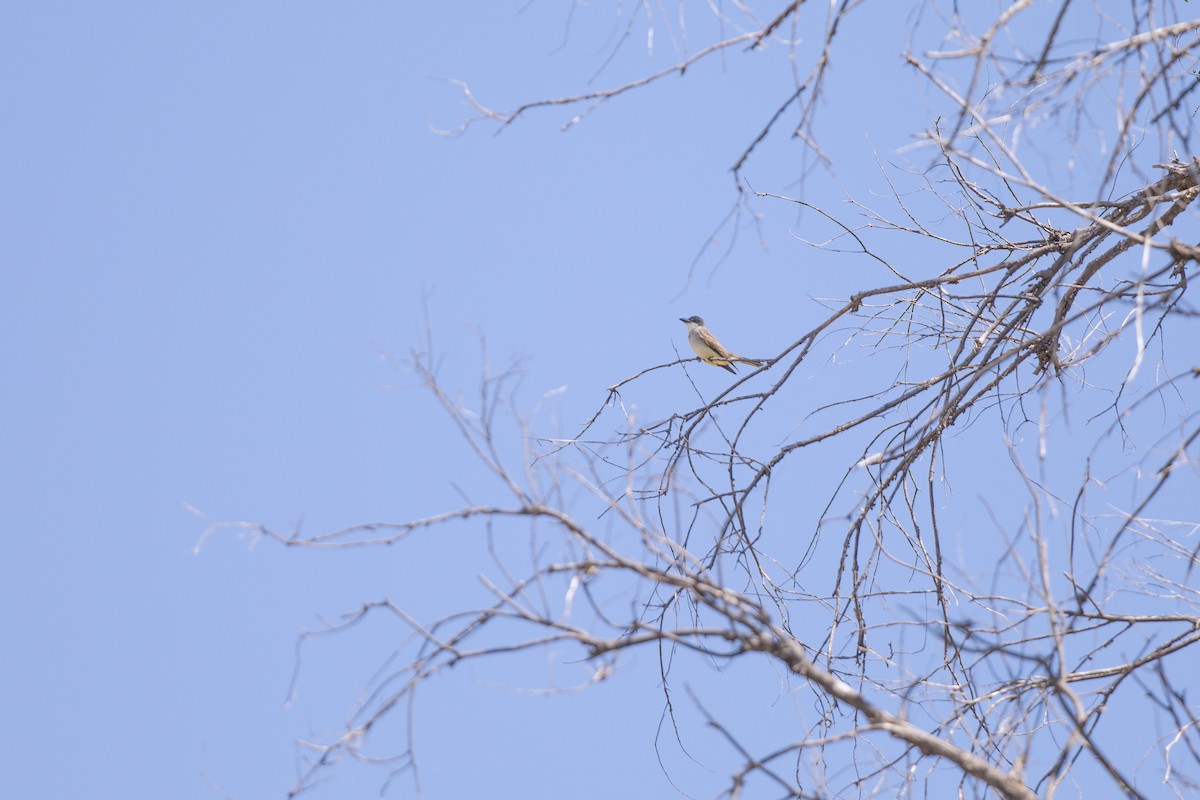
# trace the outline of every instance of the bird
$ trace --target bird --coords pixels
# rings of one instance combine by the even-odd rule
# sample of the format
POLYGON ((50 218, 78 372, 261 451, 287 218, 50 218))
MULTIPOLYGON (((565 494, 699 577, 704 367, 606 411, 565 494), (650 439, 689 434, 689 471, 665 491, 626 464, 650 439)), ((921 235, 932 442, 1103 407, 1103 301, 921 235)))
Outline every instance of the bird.
POLYGON ((704 320, 698 316, 693 316, 679 319, 688 327, 688 340, 691 347, 696 354, 702 360, 709 364, 721 367, 732 373, 736 374, 737 370, 733 367, 733 363, 743 363, 757 367, 762 365, 763 361, 746 358, 730 352, 721 343, 705 326, 704 320))

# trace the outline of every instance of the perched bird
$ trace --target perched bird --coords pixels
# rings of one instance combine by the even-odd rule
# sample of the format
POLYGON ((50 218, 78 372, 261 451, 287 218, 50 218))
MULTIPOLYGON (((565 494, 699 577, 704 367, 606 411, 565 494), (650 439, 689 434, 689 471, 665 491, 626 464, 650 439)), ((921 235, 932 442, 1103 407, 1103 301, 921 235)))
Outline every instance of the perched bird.
POLYGON ((733 373, 737 372, 733 365, 738 362, 754 366, 762 366, 762 361, 747 358, 734 354, 727 350, 713 334, 705 327, 704 320, 698 316, 679 319, 688 327, 688 341, 694 352, 706 363, 721 367, 733 373))

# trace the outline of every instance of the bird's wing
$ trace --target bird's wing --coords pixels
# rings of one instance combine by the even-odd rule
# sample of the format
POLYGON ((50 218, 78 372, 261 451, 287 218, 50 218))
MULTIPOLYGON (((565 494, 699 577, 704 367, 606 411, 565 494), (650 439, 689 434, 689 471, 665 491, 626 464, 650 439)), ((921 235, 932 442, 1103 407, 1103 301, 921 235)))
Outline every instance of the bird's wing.
POLYGON ((712 333, 706 330, 700 334, 701 341, 718 356, 723 359, 730 359, 732 355, 719 341, 712 333))

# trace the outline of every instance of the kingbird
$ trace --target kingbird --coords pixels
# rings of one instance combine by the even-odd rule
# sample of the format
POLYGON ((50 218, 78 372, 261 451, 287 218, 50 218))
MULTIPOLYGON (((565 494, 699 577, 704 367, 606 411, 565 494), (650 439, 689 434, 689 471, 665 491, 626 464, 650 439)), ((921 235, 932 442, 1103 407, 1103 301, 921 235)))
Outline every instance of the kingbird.
POLYGON ((720 342, 705 326, 704 320, 698 316, 679 319, 688 327, 688 341, 694 352, 706 363, 721 367, 733 373, 737 372, 733 365, 739 362, 758 367, 763 365, 762 361, 747 358, 731 353, 720 342))

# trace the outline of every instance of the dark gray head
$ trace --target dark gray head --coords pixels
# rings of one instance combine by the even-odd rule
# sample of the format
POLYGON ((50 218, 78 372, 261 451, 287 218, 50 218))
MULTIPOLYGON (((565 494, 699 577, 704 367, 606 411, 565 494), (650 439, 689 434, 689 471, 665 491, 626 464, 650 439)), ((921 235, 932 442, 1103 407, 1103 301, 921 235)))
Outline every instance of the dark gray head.
POLYGON ((701 317, 697 316, 693 316, 686 318, 680 318, 680 321, 686 324, 693 324, 702 326, 704 325, 704 321, 701 317))

